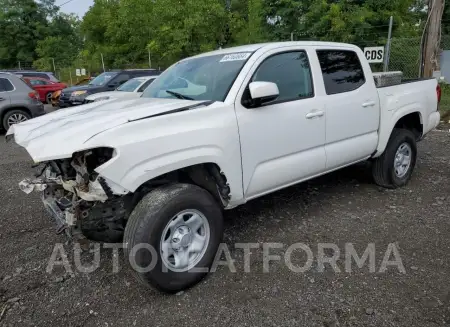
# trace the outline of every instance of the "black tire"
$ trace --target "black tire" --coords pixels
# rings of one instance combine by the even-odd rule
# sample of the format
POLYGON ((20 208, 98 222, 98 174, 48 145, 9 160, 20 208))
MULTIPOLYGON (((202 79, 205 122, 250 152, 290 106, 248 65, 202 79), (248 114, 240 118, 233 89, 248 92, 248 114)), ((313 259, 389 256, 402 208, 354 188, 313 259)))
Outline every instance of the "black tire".
MULTIPOLYGON (((141 282, 164 292, 174 293, 185 289, 197 284, 208 272, 174 272, 166 267, 160 255, 160 242, 164 229, 174 216, 184 210, 193 209, 201 212, 208 221, 210 232, 209 242, 205 252, 195 268, 210 268, 212 264, 223 235, 223 221, 222 212, 217 202, 209 192, 197 186, 188 184, 169 184, 154 190, 144 196, 134 209, 130 216, 125 229, 124 238, 125 247, 124 251, 126 260, 130 258, 134 246, 138 244, 148 244, 156 250, 156 264, 150 272, 139 272, 131 267, 132 274, 141 282)), ((138 250, 134 257, 135 263, 140 267, 148 267, 152 260, 152 254, 146 250, 138 250)))
POLYGON ((48 92, 46 95, 46 102, 47 104, 51 104, 52 102, 52 98, 53 92, 48 92))
POLYGON ((7 131, 9 129, 10 125, 8 121, 9 121, 10 117, 12 117, 15 115, 20 115, 24 116, 28 121, 31 117, 30 114, 24 110, 19 109, 16 109, 8 111, 5 115, 4 115, 2 124, 4 130, 5 129, 7 131))
POLYGON ((416 163, 417 153, 417 148, 415 135, 410 130, 404 129, 394 129, 391 135, 384 153, 379 157, 374 160, 372 168, 372 173, 375 183, 380 186, 393 189, 405 186, 410 180, 416 163), (407 172, 403 177, 398 177, 394 168, 394 162, 397 150, 403 143, 407 143, 411 149, 411 162, 407 172))

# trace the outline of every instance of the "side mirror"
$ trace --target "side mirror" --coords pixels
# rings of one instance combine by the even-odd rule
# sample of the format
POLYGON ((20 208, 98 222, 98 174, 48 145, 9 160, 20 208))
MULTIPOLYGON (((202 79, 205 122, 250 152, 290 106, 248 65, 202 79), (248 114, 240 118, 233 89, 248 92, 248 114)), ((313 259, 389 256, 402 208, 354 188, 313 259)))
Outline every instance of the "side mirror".
POLYGON ((275 100, 279 95, 279 90, 277 84, 272 82, 250 82, 249 87, 250 95, 255 105, 259 106, 265 103, 275 100))

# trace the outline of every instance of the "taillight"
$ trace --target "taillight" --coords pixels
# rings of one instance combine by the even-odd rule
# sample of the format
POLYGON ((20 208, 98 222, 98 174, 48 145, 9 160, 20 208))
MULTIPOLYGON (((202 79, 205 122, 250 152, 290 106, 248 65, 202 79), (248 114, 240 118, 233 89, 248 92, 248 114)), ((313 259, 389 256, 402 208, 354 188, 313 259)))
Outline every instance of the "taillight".
POLYGON ((29 92, 28 95, 31 99, 38 100, 39 98, 38 93, 35 91, 31 92, 29 92))
POLYGON ((441 98, 442 91, 440 85, 438 84, 436 88, 437 100, 439 104, 441 100, 441 98))

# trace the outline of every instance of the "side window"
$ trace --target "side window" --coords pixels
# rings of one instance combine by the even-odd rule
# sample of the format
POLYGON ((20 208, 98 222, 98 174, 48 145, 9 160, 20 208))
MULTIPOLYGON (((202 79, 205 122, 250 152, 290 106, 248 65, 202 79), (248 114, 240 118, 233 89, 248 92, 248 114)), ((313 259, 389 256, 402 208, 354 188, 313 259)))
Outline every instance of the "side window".
POLYGON ((144 91, 154 80, 155 79, 152 79, 148 80, 139 88, 137 92, 144 92, 144 91))
POLYGON ((362 86, 365 82, 364 72, 359 59, 356 53, 352 51, 334 50, 318 50, 317 53, 321 67, 325 86, 326 92, 329 95, 353 91, 362 86))
POLYGON ((14 91, 14 86, 12 84, 8 79, 4 78, 0 78, 0 92, 14 91))
POLYGON ((288 52, 274 55, 266 59, 258 68, 252 78, 252 81, 263 81, 276 83, 279 89, 279 96, 277 101, 288 101, 297 100, 314 96, 310 65, 308 59, 306 52, 302 51, 296 51, 294 52, 288 52))
POLYGON ((39 85, 44 85, 48 84, 44 81, 40 80, 30 79, 31 86, 32 85, 34 86, 39 85))
POLYGON ((114 79, 113 83, 118 84, 116 85, 120 85, 122 84, 130 79, 130 76, 127 74, 120 74, 114 79))
POLYGON ((50 77, 46 74, 42 73, 37 73, 33 76, 41 78, 48 80, 49 78, 50 77))

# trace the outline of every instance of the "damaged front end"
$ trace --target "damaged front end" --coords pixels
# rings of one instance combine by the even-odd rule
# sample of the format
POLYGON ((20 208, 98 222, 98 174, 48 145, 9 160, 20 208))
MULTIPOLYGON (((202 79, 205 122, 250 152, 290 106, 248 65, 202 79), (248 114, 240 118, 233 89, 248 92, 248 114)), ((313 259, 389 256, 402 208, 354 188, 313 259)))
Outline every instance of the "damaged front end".
POLYGON ((127 203, 129 196, 125 194, 118 195, 113 193, 104 178, 97 173, 95 169, 110 160, 114 155, 114 149, 108 148, 98 148, 90 150, 82 151, 73 154, 72 158, 49 161, 38 165, 39 170, 35 179, 25 179, 19 183, 20 189, 28 194, 34 191, 40 192, 42 200, 46 209, 55 220, 58 233, 66 233, 69 237, 78 239, 85 238, 106 242, 117 242, 121 240, 128 216, 127 203))

